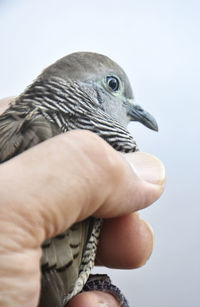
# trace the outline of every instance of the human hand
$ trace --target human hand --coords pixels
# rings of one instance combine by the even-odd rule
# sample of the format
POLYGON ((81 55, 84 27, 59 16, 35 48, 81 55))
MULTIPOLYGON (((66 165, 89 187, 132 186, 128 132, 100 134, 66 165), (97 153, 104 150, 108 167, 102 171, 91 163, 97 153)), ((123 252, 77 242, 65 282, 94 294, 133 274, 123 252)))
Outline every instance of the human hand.
MULTIPOLYGON (((159 198, 163 190, 165 179, 164 168, 159 160, 148 154, 138 153, 122 155, 118 153, 99 137, 92 133, 85 131, 71 131, 44 142, 0 165, 0 197, 1 201, 0 212, 0 243, 0 306, 36 306, 39 298, 40 284, 40 270, 41 244, 47 238, 52 237, 62 232, 76 222, 80 221, 91 215, 105 218, 98 249, 97 258, 97 264, 118 268, 135 268, 144 264, 151 254, 153 245, 153 235, 150 227, 134 212, 147 206, 159 198)), ((119 307, 118 302, 111 294, 96 291, 80 293, 67 304, 71 307, 100 306, 105 302, 108 306, 119 307)), ((8 101, 0 103, 1 108, 6 109, 8 101)))

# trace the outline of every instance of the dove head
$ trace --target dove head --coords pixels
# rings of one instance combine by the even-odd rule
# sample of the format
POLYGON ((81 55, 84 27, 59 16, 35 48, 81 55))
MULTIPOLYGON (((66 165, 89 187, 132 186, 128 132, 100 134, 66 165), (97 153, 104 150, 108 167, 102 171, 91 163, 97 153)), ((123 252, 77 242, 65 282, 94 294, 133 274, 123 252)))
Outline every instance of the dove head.
POLYGON ((135 103, 134 97, 131 85, 127 76, 123 69, 116 63, 106 56, 100 54, 89 52, 76 52, 62 58, 44 70, 40 76, 40 78, 45 79, 52 75, 66 80, 77 81, 82 83, 85 88, 89 88, 90 93, 94 92, 95 99, 97 99, 101 108, 110 115, 118 120, 118 122, 126 126, 131 121, 137 121, 149 128, 156 131, 158 130, 158 126, 153 116, 142 108, 142 107, 135 103))

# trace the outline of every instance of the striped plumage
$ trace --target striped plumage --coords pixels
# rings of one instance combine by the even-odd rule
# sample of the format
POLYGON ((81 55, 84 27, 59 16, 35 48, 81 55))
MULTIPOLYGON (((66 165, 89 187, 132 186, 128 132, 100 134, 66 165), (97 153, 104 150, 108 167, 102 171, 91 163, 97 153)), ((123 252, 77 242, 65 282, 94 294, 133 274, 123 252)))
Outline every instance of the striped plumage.
MULTIPOLYGON (((126 128, 129 121, 137 120, 156 131, 156 122, 149 114, 133 103, 132 91, 127 77, 122 69, 115 63, 108 58, 98 54, 90 53, 75 53, 60 60, 46 69, 16 100, 0 117, 0 162, 3 162, 31 147, 49 138, 73 129, 86 129, 94 132, 104 139, 114 148, 119 151, 128 152, 137 150, 136 143, 126 128), (113 89, 117 83, 120 88, 113 89)), ((98 240, 102 221, 91 217, 82 222, 75 224, 63 234, 45 241, 42 246, 43 254, 41 261, 42 273, 42 285, 40 307, 49 306, 64 306, 69 299, 81 291, 94 264, 98 240)))
POLYGON ((49 239, 44 242, 42 246, 43 248, 43 256, 41 260, 42 272, 42 293, 39 306, 63 306, 74 296, 81 291, 89 276, 90 272, 94 265, 98 240, 102 224, 102 219, 97 219, 91 217, 82 222, 78 223, 74 225, 64 233, 58 236, 53 239, 49 239))

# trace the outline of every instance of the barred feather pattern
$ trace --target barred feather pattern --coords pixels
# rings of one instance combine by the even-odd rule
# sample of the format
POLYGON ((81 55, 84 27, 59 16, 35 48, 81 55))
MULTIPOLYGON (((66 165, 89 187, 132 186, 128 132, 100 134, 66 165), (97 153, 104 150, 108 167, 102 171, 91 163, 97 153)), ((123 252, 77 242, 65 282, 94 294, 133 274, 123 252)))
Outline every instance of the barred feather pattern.
POLYGON ((98 244, 99 236, 103 221, 103 219, 89 218, 86 221, 78 223, 74 225, 64 233, 52 239, 46 240, 43 244, 43 255, 41 260, 42 270, 42 289, 39 307, 53 306, 60 307, 65 306, 69 301, 72 298, 80 292, 87 281, 95 262, 96 252, 98 244), (54 293, 49 297, 45 294, 48 292, 54 293), (78 260, 81 253, 82 257, 78 260), (84 232, 89 234, 84 235, 84 232), (71 234, 72 231, 75 235, 71 234))
POLYGON ((74 129, 86 129, 94 132, 104 139, 114 148, 119 151, 126 152, 136 151, 137 147, 136 143, 129 131, 124 127, 115 119, 103 110, 103 106, 98 102, 97 93, 90 88, 89 91, 81 82, 75 81, 69 81, 56 77, 52 77, 47 80, 37 80, 20 96, 16 102, 16 105, 20 105, 21 112, 25 111, 27 105, 34 109, 36 109, 38 113, 42 114, 47 120, 56 125, 64 132, 74 129))
POLYGON ((99 239, 100 231, 103 223, 103 219, 95 219, 91 235, 88 241, 87 242, 83 252, 79 273, 79 275, 73 286, 73 289, 65 296, 63 301, 64 305, 69 302, 69 300, 79 293, 83 288, 87 281, 95 262, 96 253, 99 239))
MULTIPOLYGON (((98 95, 92 88, 88 88, 80 82, 76 81, 69 81, 56 77, 51 77, 47 80, 38 79, 22 93, 4 114, 0 116, 0 163, 47 139, 55 135, 74 129, 86 129, 96 133, 110 144, 114 148, 119 151, 126 152, 137 151, 137 146, 133 138, 126 128, 104 111, 103 106, 98 100, 98 95)), ((50 297, 47 303, 45 295, 41 295, 40 307, 45 306, 64 306, 70 299, 81 291, 87 280, 95 260, 96 252, 102 221, 101 219, 90 218, 89 222, 86 222, 81 230, 84 234, 84 246, 70 243, 70 230, 60 235, 65 243, 62 247, 59 241, 59 236, 55 238, 46 240, 43 245, 43 256, 41 262, 43 269, 42 279, 44 277, 44 282, 43 286, 56 293, 56 304, 50 297), (82 253, 79 268, 74 285, 65 287, 66 278, 61 272, 66 268, 74 261, 74 267, 79 264, 78 259, 82 253), (64 251, 68 247, 73 250, 69 263, 63 257, 64 251), (63 250, 59 255, 58 249, 63 250)))

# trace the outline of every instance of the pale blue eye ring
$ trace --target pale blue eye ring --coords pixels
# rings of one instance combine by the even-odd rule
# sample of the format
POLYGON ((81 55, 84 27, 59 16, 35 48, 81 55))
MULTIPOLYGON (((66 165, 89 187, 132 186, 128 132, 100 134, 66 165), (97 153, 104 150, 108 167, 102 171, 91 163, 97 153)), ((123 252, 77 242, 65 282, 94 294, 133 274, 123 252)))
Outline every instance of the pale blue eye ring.
POLYGON ((117 77, 113 76, 107 76, 106 79, 107 87, 108 85, 109 89, 115 92, 119 90, 120 84, 120 83, 117 77))

